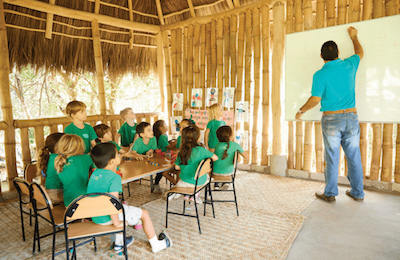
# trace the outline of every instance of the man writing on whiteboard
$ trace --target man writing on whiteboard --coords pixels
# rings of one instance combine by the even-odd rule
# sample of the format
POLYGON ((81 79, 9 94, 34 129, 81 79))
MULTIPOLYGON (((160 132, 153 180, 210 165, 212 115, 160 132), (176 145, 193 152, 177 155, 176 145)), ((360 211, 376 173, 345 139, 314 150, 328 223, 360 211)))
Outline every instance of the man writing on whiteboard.
POLYGON ((311 109, 321 102, 321 109, 323 116, 321 120, 325 152, 326 169, 324 173, 326 186, 324 193, 315 193, 316 197, 327 202, 334 202, 335 198, 338 194, 338 175, 340 152, 340 146, 342 146, 346 156, 348 164, 348 178, 352 189, 345 191, 347 195, 357 201, 361 201, 364 199, 363 184, 363 172, 359 145, 360 135, 360 130, 355 105, 355 78, 359 63, 363 56, 363 50, 357 38, 357 31, 354 27, 349 27, 348 32, 354 46, 355 55, 343 60, 338 57, 339 52, 336 43, 332 41, 325 42, 321 49, 321 56, 325 63, 323 67, 314 74, 311 93, 312 95, 296 114, 296 120, 301 120, 302 115, 307 111, 311 109))

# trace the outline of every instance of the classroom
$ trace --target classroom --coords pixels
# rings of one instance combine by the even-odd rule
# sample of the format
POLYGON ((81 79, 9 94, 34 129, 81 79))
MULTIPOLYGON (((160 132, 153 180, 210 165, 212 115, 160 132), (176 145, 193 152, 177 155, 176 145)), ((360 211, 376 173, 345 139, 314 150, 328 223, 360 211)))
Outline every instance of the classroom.
POLYGON ((0 228, 0 259, 124 259, 399 259, 400 145, 400 0, 85 0, 81 1, 51 0, 0 0, 0 228))

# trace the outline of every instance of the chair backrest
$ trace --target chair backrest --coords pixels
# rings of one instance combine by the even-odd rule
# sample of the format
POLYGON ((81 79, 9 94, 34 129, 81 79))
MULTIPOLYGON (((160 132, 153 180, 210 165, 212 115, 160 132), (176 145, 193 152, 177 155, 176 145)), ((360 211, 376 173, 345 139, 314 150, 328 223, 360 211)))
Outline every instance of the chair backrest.
POLYGON ((32 161, 25 167, 24 172, 24 179, 31 183, 34 177, 35 178, 37 175, 37 163, 36 161, 32 161))
POLYGON ((83 195, 74 200, 67 208, 65 212, 64 221, 72 221, 78 219, 88 218, 102 216, 111 215, 120 213, 124 213, 123 207, 121 202, 115 197, 107 193, 91 193, 89 194, 83 195))
POLYGON ((24 194, 28 196, 30 196, 30 183, 22 178, 17 177, 13 179, 14 186, 15 186, 17 190, 20 195, 24 194))
POLYGON ((235 178, 237 170, 238 159, 239 153, 238 151, 235 151, 233 164, 234 168, 233 174, 233 178, 235 178))
POLYGON ((207 158, 205 159, 204 159, 200 162, 198 167, 197 168, 195 175, 196 183, 196 187, 198 179, 206 174, 210 174, 212 172, 213 168, 213 162, 211 158, 207 158))
POLYGON ((40 185, 36 183, 31 183, 30 188, 31 186, 32 194, 32 198, 36 203, 40 203, 41 205, 49 208, 50 209, 54 208, 53 207, 51 200, 45 189, 40 185))

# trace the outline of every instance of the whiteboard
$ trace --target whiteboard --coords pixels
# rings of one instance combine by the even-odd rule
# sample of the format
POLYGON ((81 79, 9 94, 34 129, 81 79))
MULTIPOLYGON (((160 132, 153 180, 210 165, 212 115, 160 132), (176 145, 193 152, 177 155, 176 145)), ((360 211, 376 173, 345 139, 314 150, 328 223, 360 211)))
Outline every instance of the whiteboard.
MULTIPOLYGON (((321 47, 324 42, 332 40, 337 43, 339 50, 339 58, 344 59, 354 54, 353 44, 348 34, 347 28, 353 25, 358 31, 358 38, 364 51, 364 56, 360 63, 356 76, 356 107, 360 122, 377 122, 400 123, 400 15, 392 16, 309 31, 294 33, 286 35, 285 66, 285 120, 295 120, 295 115, 299 109, 308 99, 311 95, 311 90, 313 74, 324 66, 324 62, 320 56, 321 47)), ((302 119, 316 121, 321 120, 320 104, 303 115, 302 119)))

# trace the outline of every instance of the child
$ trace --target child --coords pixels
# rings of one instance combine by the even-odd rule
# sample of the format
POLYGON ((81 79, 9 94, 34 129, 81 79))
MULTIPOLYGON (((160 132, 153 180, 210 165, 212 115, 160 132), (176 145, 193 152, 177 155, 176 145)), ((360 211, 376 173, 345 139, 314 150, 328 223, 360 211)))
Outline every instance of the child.
POLYGON ((139 137, 134 143, 132 147, 132 151, 133 156, 135 156, 137 160, 142 160, 146 157, 152 157, 154 152, 157 148, 157 141, 154 135, 150 124, 146 122, 142 122, 137 125, 136 130, 137 133, 139 137))
POLYGON ((57 172, 63 187, 63 197, 65 208, 76 198, 86 193, 89 176, 89 172, 93 165, 90 155, 84 153, 84 144, 82 138, 76 135, 70 134, 64 134, 57 143, 55 147, 55 151, 58 155, 55 157, 54 166, 57 172))
POLYGON ((120 140, 121 146, 126 147, 130 147, 138 137, 136 134, 136 129, 137 125, 138 124, 133 121, 136 119, 136 116, 132 109, 133 108, 126 108, 120 111, 120 116, 125 122, 121 127, 119 130, 117 136, 116 134, 115 142, 118 143, 120 138, 120 140))
POLYGON ((166 135, 167 129, 167 127, 164 120, 159 120, 154 123, 153 128, 154 136, 156 137, 157 143, 157 147, 159 150, 160 148, 162 152, 166 152, 168 150, 174 150, 176 146, 176 141, 174 141, 168 142, 168 136, 166 135))
MULTIPOLYGON (((220 175, 231 175, 234 170, 234 164, 233 166, 235 152, 238 151, 241 156, 248 158, 244 151, 240 145, 233 141, 234 137, 232 129, 230 126, 223 126, 218 129, 216 133, 219 141, 215 148, 215 153, 220 159, 214 163, 213 174, 220 175)), ((223 184, 220 190, 226 190, 229 188, 229 184, 223 184)), ((220 188, 217 184, 214 188, 220 188)))
POLYGON ((207 125, 204 137, 205 144, 211 152, 215 152, 215 147, 218 142, 218 140, 216 134, 217 129, 222 126, 226 125, 226 123, 222 120, 220 120, 222 115, 222 108, 220 104, 217 103, 210 106, 209 111, 209 121, 207 125))
MULTIPOLYGON (((195 175, 197 168, 202 159, 210 158, 214 161, 218 160, 217 156, 203 147, 199 144, 201 139, 199 127, 195 126, 190 126, 183 129, 182 134, 182 143, 180 151, 177 159, 175 163, 175 169, 181 170, 180 175, 180 179, 176 186, 177 187, 194 187, 196 183, 195 175)), ((204 175, 198 179, 198 186, 205 185, 208 181, 208 175, 204 175)), ((202 203, 201 199, 198 197, 196 197, 196 203, 202 203)), ((185 196, 185 199, 189 199, 189 197, 185 196)))
POLYGON ((55 152, 55 145, 65 133, 53 133, 46 137, 45 143, 45 147, 39 151, 38 162, 39 169, 43 178, 45 182, 45 187, 50 198, 53 204, 59 203, 63 203, 63 188, 62 184, 54 167, 54 161, 57 155, 55 152))
POLYGON ((104 124, 99 124, 94 127, 95 132, 98 138, 97 140, 96 138, 96 143, 108 143, 106 142, 112 143, 116 146, 119 153, 122 154, 128 153, 129 151, 129 149, 125 148, 127 147, 121 148, 116 142, 112 141, 112 136, 111 129, 108 125, 104 124))
MULTIPOLYGON (((91 157, 98 169, 94 171, 89 181, 87 189, 87 193, 106 192, 118 198, 118 194, 122 191, 121 177, 115 173, 117 166, 121 163, 121 158, 115 146, 110 143, 102 143, 95 146, 92 150, 91 157)), ((162 233, 158 236, 163 239, 159 241, 155 233, 154 228, 150 217, 148 211, 142 209, 137 207, 123 205, 125 213, 126 221, 131 226, 136 224, 141 220, 143 224, 143 228, 146 235, 149 240, 153 254, 172 246, 172 242, 166 233, 162 233)), ((102 225, 109 225, 113 224, 117 227, 122 227, 123 223, 123 216, 121 212, 119 215, 114 215, 97 217, 93 217, 92 219, 94 223, 102 225)), ((119 232, 116 236, 114 249, 116 253, 123 251, 124 246, 123 235, 119 232)), ((131 245, 134 240, 132 236, 126 238, 127 246, 131 245)))
POLYGON ((97 137, 95 132, 92 127, 88 124, 83 122, 87 119, 86 106, 83 102, 77 101, 76 100, 68 103, 66 108, 66 112, 68 116, 72 119, 72 123, 65 128, 64 132, 68 134, 75 134, 79 136, 83 139, 84 143, 84 154, 90 153, 90 148, 96 144, 95 140, 97 137))
POLYGON ((182 136, 181 138, 182 133, 182 130, 187 127, 193 125, 193 121, 189 119, 183 119, 179 125, 180 136, 177 138, 176 147, 178 149, 180 148, 182 136))

